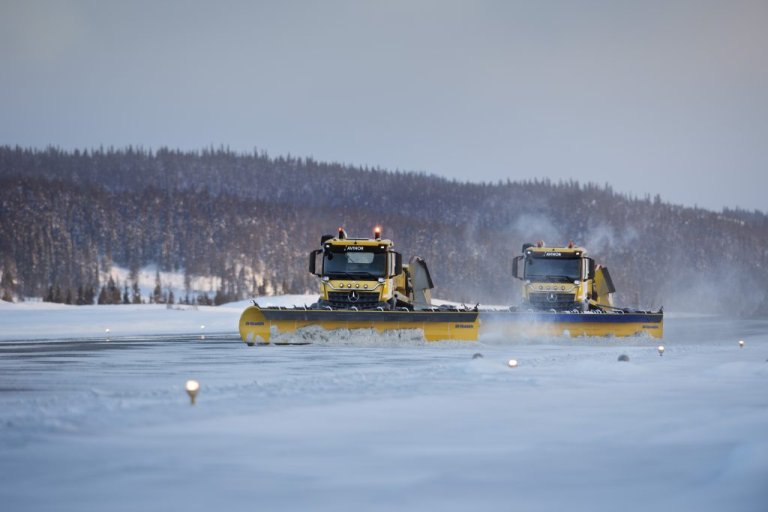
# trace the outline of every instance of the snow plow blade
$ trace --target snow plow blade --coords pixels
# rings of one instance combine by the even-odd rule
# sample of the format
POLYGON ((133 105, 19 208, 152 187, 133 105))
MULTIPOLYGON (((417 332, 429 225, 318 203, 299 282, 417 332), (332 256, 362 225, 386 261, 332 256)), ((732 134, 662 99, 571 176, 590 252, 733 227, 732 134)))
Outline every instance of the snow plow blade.
POLYGON ((586 313, 508 311, 480 311, 481 334, 488 333, 500 334, 508 336, 593 336, 604 337, 649 336, 655 338, 663 338, 663 312, 643 312, 635 311, 620 313, 586 313))
POLYGON ((362 311, 291 308, 262 308, 256 305, 247 307, 241 315, 239 325, 241 339, 250 346, 257 344, 268 344, 273 335, 295 332, 300 329, 314 326, 318 326, 325 330, 344 329, 371 329, 381 332, 392 330, 421 330, 426 341, 450 340, 477 341, 479 325, 477 310, 444 310, 394 311, 366 310, 362 311))

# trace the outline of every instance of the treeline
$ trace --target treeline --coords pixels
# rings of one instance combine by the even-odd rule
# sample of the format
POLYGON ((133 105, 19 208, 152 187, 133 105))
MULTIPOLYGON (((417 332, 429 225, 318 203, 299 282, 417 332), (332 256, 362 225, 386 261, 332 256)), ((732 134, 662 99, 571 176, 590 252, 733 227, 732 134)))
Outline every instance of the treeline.
MULTIPOLYGON (((727 210, 716 212, 664 203, 660 197, 636 197, 614 192, 609 185, 537 180, 524 182, 468 183, 417 173, 391 172, 290 157, 270 157, 264 153, 240 154, 219 148, 196 152, 100 149, 93 151, 38 150, 0 146, 0 293, 4 298, 45 297, 59 289, 58 298, 97 302, 102 289, 110 284, 99 280, 114 265, 128 268, 134 276, 144 265, 155 264, 162 270, 183 271, 190 281, 194 276, 216 276, 220 285, 211 301, 222 302, 267 293, 301 293, 317 290, 314 278, 306 271, 307 253, 318 245, 320 236, 344 225, 351 234, 368 235, 373 224, 381 224, 404 256, 421 255, 429 262, 438 297, 466 302, 513 303, 518 300, 519 286, 510 276, 510 264, 523 242, 543 239, 552 245, 573 240, 610 268, 624 305, 752 314, 768 312, 768 247, 768 217, 760 211, 727 210)), ((134 283, 122 283, 121 303, 127 290, 134 283)))
MULTIPOLYGON (((141 295, 137 278, 132 278, 130 287, 127 279, 121 286, 120 280, 110 275, 97 293, 93 286, 88 287, 78 286, 76 292, 72 289, 62 289, 60 285, 51 285, 42 300, 46 302, 59 303, 71 305, 117 305, 164 304, 170 306, 175 304, 184 305, 220 305, 230 301, 233 297, 228 297, 222 288, 211 294, 205 291, 190 295, 189 290, 183 297, 176 297, 173 290, 169 288, 163 290, 158 277, 154 291, 145 298, 141 295)), ((12 301, 12 297, 9 292, 5 300, 12 301)))

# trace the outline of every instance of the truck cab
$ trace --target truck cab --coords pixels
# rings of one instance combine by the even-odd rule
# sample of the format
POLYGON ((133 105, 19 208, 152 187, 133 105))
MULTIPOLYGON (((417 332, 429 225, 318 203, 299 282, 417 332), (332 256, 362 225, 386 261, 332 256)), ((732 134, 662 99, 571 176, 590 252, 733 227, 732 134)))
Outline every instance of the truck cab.
POLYGON ((309 272, 320 278, 320 296, 317 306, 321 308, 363 310, 377 309, 392 310, 397 308, 422 309, 432 306, 429 291, 433 286, 425 265, 420 258, 413 258, 410 265, 403 265, 401 254, 395 251, 393 241, 381 238, 381 228, 376 226, 373 238, 349 238, 343 228, 339 228, 337 236, 327 235, 321 236, 321 248, 310 252, 309 272), (423 264, 423 272, 411 273, 414 266, 421 268, 423 264))
POLYGON ((522 254, 513 259, 513 276, 523 281, 522 296, 522 307, 536 310, 581 311, 595 310, 613 307, 612 295, 615 290, 607 268, 596 265, 594 259, 588 257, 587 252, 583 247, 576 247, 571 241, 564 247, 547 246, 542 240, 535 244, 527 243, 522 246, 522 254))

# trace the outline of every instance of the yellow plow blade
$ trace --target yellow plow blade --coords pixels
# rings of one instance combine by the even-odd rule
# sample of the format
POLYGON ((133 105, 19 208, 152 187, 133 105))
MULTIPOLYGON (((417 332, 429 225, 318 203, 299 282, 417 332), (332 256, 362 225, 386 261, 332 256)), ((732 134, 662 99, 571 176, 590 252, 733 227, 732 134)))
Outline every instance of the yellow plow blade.
POLYGON ((644 335, 656 338, 663 338, 663 313, 636 312, 620 313, 572 313, 538 312, 480 311, 481 333, 492 333, 510 336, 569 336, 573 337, 584 336, 594 336, 601 337, 610 336, 619 337, 644 335))
POLYGON ((303 328, 318 326, 326 330, 343 329, 373 329, 379 332, 391 330, 421 330, 426 341, 451 340, 476 341, 478 336, 479 323, 477 311, 428 310, 424 311, 330 310, 263 308, 256 306, 248 306, 240 316, 239 329, 242 340, 249 345, 260 344, 268 344, 273 335, 291 333, 303 328))

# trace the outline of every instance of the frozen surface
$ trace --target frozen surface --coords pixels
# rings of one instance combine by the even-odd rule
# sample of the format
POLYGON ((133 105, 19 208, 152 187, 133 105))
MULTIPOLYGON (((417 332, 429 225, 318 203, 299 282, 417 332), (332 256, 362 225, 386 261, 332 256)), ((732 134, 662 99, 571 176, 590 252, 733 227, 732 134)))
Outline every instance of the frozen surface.
MULTIPOLYGON (((672 317, 666 321, 663 358, 656 353, 657 339, 483 339, 477 343, 426 343, 404 333, 378 337, 340 332, 305 346, 247 348, 236 336, 236 321, 244 304, 194 310, 168 310, 161 306, 64 307, 40 305, 0 305, 0 502, 3 510, 329 510, 611 510, 766 511, 768 501, 768 320, 735 321, 708 317, 672 317), (199 379, 202 387, 194 407, 182 389, 189 378, 199 379), (505 363, 512 357, 520 362, 514 370, 505 363), (617 362, 620 354, 629 355, 630 362, 617 362)), ((282 298, 284 305, 302 298, 282 298)))
MULTIPOLYGON (((237 333, 237 323, 242 310, 252 302, 244 301, 217 306, 197 306, 175 305, 169 308, 165 305, 107 305, 77 306, 40 302, 11 303, 0 301, 0 340, 63 340, 86 337, 102 337, 108 335, 112 337, 167 334, 228 333, 237 333)), ((261 306, 288 306, 310 304, 317 300, 318 295, 286 295, 258 299, 261 306)))

